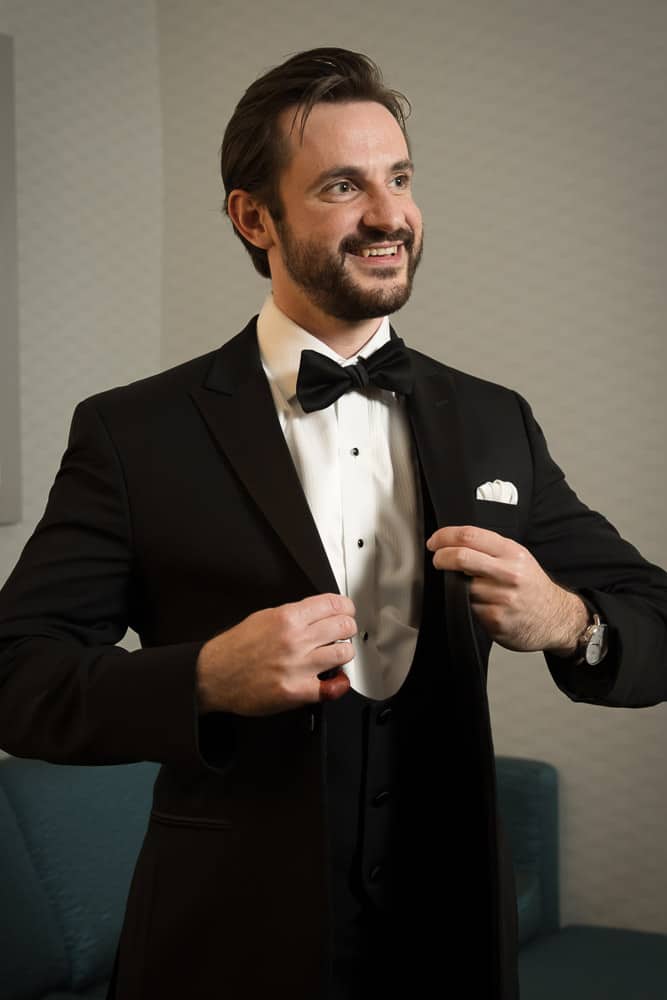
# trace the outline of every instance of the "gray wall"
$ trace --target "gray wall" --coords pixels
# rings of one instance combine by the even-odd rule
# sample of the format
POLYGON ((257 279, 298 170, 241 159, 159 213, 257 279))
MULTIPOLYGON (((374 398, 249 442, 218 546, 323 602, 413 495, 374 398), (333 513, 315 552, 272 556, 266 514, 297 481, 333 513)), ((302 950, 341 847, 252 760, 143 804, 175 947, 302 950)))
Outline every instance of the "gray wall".
MULTIPOLYGON (((583 499, 603 511, 654 561, 667 563, 667 541, 660 498, 665 492, 663 448, 667 415, 663 398, 666 234, 664 187, 667 7, 661 2, 434 2, 412 9, 394 0, 317 6, 297 0, 286 11, 267 3, 252 10, 244 1, 113 0, 0 0, 0 31, 14 36, 16 62, 20 357, 24 511, 20 525, 0 527, 0 579, 7 575, 41 512, 62 451, 73 406, 82 397, 202 352, 229 338, 259 306, 266 291, 219 213, 218 149, 224 124, 249 80, 294 50, 325 43, 367 50, 414 103, 411 130, 418 170, 417 191, 427 223, 427 247, 412 302, 395 321, 406 341, 446 362, 511 385, 529 397, 556 456, 583 499)), ((497 751, 550 759, 562 772, 563 918, 667 931, 667 802, 662 771, 667 748, 666 706, 636 712, 573 705, 554 687, 540 656, 501 654, 493 657, 490 685, 497 751)))
POLYGON ((17 214, 16 203, 13 45, 11 37, 0 33, 0 524, 17 522, 20 518, 21 500, 19 387, 18 382, 18 301, 17 278, 17 214))
POLYGON ((154 5, 148 0, 81 1, 77 0, 0 0, 0 33, 13 36, 15 65, 20 397, 23 474, 23 521, 15 525, 0 526, 0 579, 5 579, 41 513, 65 444, 72 411, 77 401, 91 393, 153 372, 160 364, 160 297, 162 237, 162 177, 158 50, 154 5))

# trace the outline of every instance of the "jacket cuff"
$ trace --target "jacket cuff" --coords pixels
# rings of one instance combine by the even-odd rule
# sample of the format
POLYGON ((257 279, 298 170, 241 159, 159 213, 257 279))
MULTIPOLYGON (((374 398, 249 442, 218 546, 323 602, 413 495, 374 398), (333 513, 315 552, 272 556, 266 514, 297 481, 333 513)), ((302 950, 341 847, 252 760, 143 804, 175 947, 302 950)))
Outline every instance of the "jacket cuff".
POLYGON ((559 657, 546 651, 544 653, 546 663, 557 686, 573 700, 592 703, 598 703, 611 695, 617 682, 621 661, 620 651, 621 647, 620 636, 601 605, 605 602, 597 599, 604 596, 595 591, 574 591, 587 607, 591 615, 598 614, 601 620, 607 627, 607 652, 603 660, 595 665, 576 662, 580 655, 577 650, 571 657, 559 657))

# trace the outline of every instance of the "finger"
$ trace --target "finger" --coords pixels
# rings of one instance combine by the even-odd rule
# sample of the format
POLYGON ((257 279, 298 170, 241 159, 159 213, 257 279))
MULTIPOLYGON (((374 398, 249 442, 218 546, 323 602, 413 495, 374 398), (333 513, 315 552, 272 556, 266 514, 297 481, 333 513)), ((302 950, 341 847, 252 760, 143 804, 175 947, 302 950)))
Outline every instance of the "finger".
POLYGON ((449 526, 438 529, 426 542, 427 548, 431 551, 435 551, 441 548, 452 547, 473 549, 490 555, 499 557, 509 554, 517 543, 491 530, 470 525, 449 526))
POLYGON ((319 646, 312 650, 303 663, 303 671, 307 674, 320 674, 325 671, 338 668, 351 661, 356 654, 351 640, 341 640, 319 646))
POLYGON ((313 623, 306 629, 306 641, 314 648, 334 642, 350 639, 358 632, 355 619, 348 615, 339 615, 323 619, 313 623))
POLYGON ((307 626, 332 616, 338 616, 342 615, 353 616, 356 612, 354 604, 348 596, 340 594, 329 593, 310 596, 292 605, 301 619, 301 623, 307 626))
POLYGON ((456 548, 440 548, 433 557, 433 564, 438 569, 457 571, 472 577, 485 577, 508 585, 513 581, 514 576, 506 561, 494 556, 469 548, 456 548))

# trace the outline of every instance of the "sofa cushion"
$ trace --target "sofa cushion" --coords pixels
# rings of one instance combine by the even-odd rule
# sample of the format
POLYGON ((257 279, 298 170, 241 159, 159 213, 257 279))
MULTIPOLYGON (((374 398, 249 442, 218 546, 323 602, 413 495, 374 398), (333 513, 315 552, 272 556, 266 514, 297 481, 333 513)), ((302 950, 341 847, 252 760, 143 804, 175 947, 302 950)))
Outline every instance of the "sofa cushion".
POLYGON ((35 870, 13 810, 0 784, 0 878, 1 894, 0 917, 0 979, 2 1000, 31 1000, 58 983, 66 984, 68 977, 68 964, 61 935, 52 909, 35 870))
MULTIPOLYGON (((114 766, 81 767, 10 758, 0 762, 0 783, 15 814, 31 860, 45 896, 59 928, 70 975, 52 975, 47 984, 51 990, 66 987, 79 991, 109 977, 115 953, 130 879, 148 817, 156 765, 148 763, 114 766)), ((14 892, 23 892, 23 877, 13 872, 10 882, 14 892)), ((34 956, 42 952, 29 941, 35 930, 31 928, 25 939, 34 956)), ((2 953, 8 952, 3 941, 2 953)), ((43 967, 40 961, 40 983, 43 967)), ((29 970, 31 961, 23 964, 29 970)))
POLYGON ((635 997, 644 1000, 664 1000, 667 995, 667 935, 612 928, 571 925, 557 932, 535 939, 522 948, 519 955, 521 1000, 603 1000, 628 1000, 635 997))

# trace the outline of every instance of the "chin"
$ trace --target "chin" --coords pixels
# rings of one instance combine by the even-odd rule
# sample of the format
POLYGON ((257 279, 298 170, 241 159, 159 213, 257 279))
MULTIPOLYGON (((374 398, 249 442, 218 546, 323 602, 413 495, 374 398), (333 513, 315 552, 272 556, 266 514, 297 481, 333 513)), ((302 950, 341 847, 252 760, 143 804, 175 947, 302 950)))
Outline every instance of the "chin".
POLYGON ((358 322, 382 317, 393 313, 400 309, 409 300, 410 290, 402 288, 396 290, 393 294, 360 296, 351 301, 343 302, 338 302, 334 314, 339 319, 350 322, 358 322))

